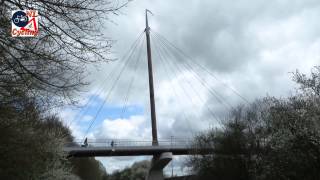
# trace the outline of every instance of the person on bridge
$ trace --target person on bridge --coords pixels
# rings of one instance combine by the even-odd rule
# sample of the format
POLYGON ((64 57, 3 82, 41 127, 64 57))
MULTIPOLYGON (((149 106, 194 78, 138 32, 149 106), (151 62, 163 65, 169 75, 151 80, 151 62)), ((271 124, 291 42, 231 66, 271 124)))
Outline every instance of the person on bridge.
POLYGON ((112 139, 111 143, 112 151, 115 151, 114 146, 114 141, 112 139))

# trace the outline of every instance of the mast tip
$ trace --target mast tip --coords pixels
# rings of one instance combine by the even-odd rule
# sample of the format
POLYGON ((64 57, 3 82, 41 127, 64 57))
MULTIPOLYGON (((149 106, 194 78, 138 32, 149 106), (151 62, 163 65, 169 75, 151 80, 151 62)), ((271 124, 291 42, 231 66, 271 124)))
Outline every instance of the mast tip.
POLYGON ((154 14, 148 9, 146 9, 146 13, 148 13, 148 12, 152 15, 154 14))

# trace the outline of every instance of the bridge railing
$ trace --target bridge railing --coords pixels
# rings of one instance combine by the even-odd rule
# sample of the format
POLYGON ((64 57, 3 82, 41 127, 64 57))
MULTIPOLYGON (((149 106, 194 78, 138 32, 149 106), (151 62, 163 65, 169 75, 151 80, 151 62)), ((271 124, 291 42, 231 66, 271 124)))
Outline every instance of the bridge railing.
MULTIPOLYGON (((152 146, 152 141, 150 140, 140 140, 120 139, 87 139, 87 147, 123 147, 152 146)), ((182 146, 188 146, 192 144, 192 140, 190 139, 179 139, 175 138, 173 139, 162 139, 158 140, 158 145, 161 146, 169 146, 173 147, 182 146)), ((76 141, 66 143, 66 146, 86 146, 83 140, 77 140, 79 139, 75 140, 76 141)))

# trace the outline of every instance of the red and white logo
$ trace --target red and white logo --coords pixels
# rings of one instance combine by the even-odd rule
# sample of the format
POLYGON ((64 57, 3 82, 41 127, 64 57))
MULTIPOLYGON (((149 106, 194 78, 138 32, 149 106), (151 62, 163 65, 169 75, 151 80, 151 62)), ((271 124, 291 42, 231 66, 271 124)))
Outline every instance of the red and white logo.
POLYGON ((15 11, 12 11, 12 20, 11 18, 12 23, 12 27, 11 31, 12 37, 33 37, 37 36, 39 32, 38 29, 38 11, 34 10, 19 10, 15 11))

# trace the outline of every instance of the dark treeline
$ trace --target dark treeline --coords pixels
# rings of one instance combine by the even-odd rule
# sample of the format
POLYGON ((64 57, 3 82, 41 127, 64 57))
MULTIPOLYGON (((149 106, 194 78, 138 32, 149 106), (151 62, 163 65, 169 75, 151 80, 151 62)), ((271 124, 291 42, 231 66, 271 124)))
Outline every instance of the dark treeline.
POLYGON ((0 179, 77 179, 76 176, 71 173, 71 166, 62 150, 62 147, 67 140, 66 134, 69 134, 69 130, 63 126, 59 120, 54 116, 46 116, 31 98, 25 98, 17 102, 3 105, 2 103, 0 106, 0 143, 1 141, 0 150, 0 179))
POLYGON ((315 67, 312 72, 310 77, 298 72, 293 73, 293 80, 300 86, 295 94, 287 98, 282 98, 268 97, 257 100, 250 105, 240 106, 234 110, 220 128, 211 130, 197 137, 196 145, 201 147, 210 146, 218 153, 203 156, 197 155, 190 158, 189 164, 192 166, 199 179, 240 180, 268 180, 272 179, 283 180, 316 180, 320 179, 320 67, 315 67))

